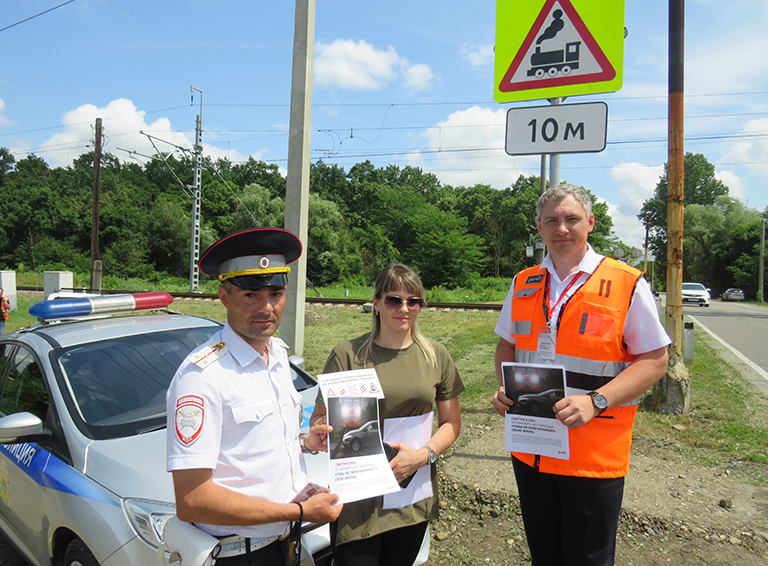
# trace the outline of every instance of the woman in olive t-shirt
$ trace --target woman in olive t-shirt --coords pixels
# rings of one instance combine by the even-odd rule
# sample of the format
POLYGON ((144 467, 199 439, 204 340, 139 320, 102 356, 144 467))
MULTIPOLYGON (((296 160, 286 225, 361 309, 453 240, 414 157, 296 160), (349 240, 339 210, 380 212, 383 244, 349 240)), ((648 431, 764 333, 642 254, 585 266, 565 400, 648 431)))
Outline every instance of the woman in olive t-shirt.
MULTIPOLYGON (((382 496, 345 504, 338 521, 330 525, 336 566, 362 566, 411 565, 417 556, 429 521, 438 517, 438 491, 434 462, 459 436, 461 424, 458 396, 464 388, 453 361, 443 345, 424 337, 417 328, 416 320, 424 302, 424 287, 418 275, 410 268, 401 264, 393 264, 386 267, 377 277, 374 290, 372 332, 350 341, 344 342, 335 347, 327 361, 323 373, 375 367, 385 397, 379 400, 379 419, 417 416, 430 412, 436 405, 438 426, 431 438, 422 447, 410 447, 404 444, 392 444, 398 454, 389 462, 397 480, 401 481, 430 463, 431 468, 432 496, 400 508, 384 508, 382 496)), ((316 407, 310 420, 312 425, 326 416, 322 396, 318 395, 316 407)))

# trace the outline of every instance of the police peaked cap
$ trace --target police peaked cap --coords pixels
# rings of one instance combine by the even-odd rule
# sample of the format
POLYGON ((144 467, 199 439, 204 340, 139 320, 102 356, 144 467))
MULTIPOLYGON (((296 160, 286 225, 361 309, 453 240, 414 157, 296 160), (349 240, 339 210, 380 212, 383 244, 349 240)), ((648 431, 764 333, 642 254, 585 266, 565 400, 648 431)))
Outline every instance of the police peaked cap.
POLYGON ((205 250, 198 263, 200 270, 205 274, 218 277, 220 281, 228 280, 238 287, 245 289, 253 289, 265 286, 285 286, 290 269, 288 265, 300 257, 302 250, 301 241, 292 233, 284 229, 263 227, 249 229, 226 236, 205 250))

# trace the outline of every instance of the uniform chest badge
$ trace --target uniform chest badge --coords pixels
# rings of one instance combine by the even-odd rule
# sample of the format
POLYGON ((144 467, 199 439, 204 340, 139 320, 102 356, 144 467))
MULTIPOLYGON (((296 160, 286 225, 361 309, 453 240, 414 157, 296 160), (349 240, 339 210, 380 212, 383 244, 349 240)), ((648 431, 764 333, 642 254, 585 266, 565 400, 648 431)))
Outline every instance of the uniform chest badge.
POLYGON ((175 415, 175 429, 178 439, 185 445, 189 445, 197 439, 203 429, 205 411, 204 408, 204 401, 201 397, 190 395, 181 398, 177 400, 175 415))
POLYGON ((220 342, 206 347, 196 353, 192 357, 192 363, 201 368, 204 368, 227 352, 228 348, 224 342, 220 342))

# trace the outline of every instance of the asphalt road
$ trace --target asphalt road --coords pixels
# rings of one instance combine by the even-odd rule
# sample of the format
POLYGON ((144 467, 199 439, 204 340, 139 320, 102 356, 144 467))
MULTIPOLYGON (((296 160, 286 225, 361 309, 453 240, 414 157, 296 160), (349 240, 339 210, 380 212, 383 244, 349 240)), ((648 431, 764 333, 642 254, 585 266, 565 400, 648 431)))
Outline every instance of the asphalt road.
POLYGON ((698 333, 706 333, 713 337, 718 344, 718 348, 729 362, 740 370, 747 380, 755 384, 759 390, 768 395, 768 307, 732 302, 724 302, 717 299, 711 301, 711 307, 683 306, 684 322, 694 322, 694 342, 698 333))

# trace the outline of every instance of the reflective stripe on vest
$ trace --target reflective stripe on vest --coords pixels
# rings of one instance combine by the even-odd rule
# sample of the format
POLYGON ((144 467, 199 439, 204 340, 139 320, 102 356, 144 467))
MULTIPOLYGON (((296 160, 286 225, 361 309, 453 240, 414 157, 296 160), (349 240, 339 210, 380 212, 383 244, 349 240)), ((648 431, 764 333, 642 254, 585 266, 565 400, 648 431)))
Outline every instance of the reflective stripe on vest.
MULTIPOLYGON (((625 348, 622 341, 624 324, 635 286, 642 273, 615 260, 605 257, 587 280, 570 298, 566 298, 556 321, 557 335, 554 360, 543 360, 537 352, 539 328, 547 326, 545 302, 548 277, 539 266, 525 270, 517 275, 512 304, 512 337, 516 340, 515 361, 522 363, 544 363, 565 366, 568 385, 584 393, 597 389, 614 378, 635 359, 625 348)), ((564 460, 540 456, 539 469, 544 472, 563 475, 610 478, 624 476, 628 472, 633 423, 637 408, 637 399, 625 405, 608 410, 582 427, 569 430, 570 459, 564 460)), ((521 461, 534 465, 536 457, 529 454, 513 453, 521 461)))

